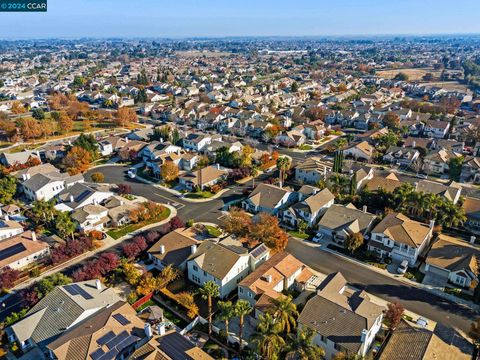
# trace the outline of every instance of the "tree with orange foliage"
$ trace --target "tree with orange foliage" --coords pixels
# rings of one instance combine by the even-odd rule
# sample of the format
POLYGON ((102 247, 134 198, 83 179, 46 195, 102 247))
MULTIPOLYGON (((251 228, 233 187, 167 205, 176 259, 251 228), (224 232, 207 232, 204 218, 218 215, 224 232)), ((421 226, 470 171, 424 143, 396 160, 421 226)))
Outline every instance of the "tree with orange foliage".
POLYGON ((80 102, 76 100, 70 102, 66 111, 71 118, 77 120, 79 117, 88 112, 89 108, 88 104, 84 102, 80 102))
POLYGON ((68 132, 72 130, 73 128, 74 123, 72 119, 65 111, 61 111, 59 114, 59 126, 62 132, 64 132, 68 134, 68 132))
POLYGON ((288 243, 288 236, 286 232, 279 226, 278 218, 272 215, 265 213, 260 213, 255 219, 252 226, 250 228, 249 238, 256 240, 261 241, 275 253, 278 252, 283 251, 286 247, 288 243))
POLYGON ((179 174, 179 169, 177 165, 172 161, 166 161, 165 163, 161 165, 160 171, 161 175, 165 182, 171 182, 177 179, 179 174))
POLYGON ((6 119, 1 118, 0 121, 0 130, 2 130, 10 141, 17 135, 17 128, 15 122, 12 121, 5 118, 6 119))
POLYGON ((235 235, 238 237, 244 237, 248 235, 252 224, 252 220, 251 216, 247 214, 244 210, 236 207, 232 207, 229 211, 228 215, 224 221, 224 227, 227 232, 235 235))
POLYGON ((23 105, 18 101, 14 101, 12 104, 11 108, 11 112, 14 114, 21 114, 26 112, 27 111, 23 105))
POLYGON ((115 117, 115 121, 118 125, 123 127, 126 126, 131 123, 135 123, 139 121, 137 115, 133 109, 126 107, 122 107, 116 112, 115 117))
POLYGON ((60 93, 56 93, 50 98, 49 103, 50 108, 54 110, 59 110, 63 108, 64 107, 68 106, 69 98, 65 95, 60 93))
POLYGON ((305 113, 305 116, 309 118, 312 121, 319 120, 324 121, 326 114, 326 110, 321 107, 315 106, 317 107, 312 107, 308 109, 305 113))
POLYGON ((63 162, 69 174, 73 175, 87 171, 92 160, 91 155, 88 151, 83 148, 78 146, 73 146, 64 158, 63 162))
POLYGON ((20 119, 19 123, 20 131, 21 134, 24 139, 34 139, 40 137, 42 134, 42 129, 38 122, 38 121, 31 117, 26 117, 21 119, 20 119))

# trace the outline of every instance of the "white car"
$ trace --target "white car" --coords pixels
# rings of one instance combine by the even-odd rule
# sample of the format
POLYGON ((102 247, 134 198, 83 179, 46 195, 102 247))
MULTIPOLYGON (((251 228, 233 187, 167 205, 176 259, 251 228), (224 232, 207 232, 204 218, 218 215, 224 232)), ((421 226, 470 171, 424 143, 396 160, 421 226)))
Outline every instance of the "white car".
POLYGON ((316 243, 322 242, 320 241, 323 239, 324 235, 322 233, 319 233, 311 240, 316 243))
POLYGON ((130 168, 127 173, 128 176, 133 179, 134 178, 136 177, 136 169, 134 168, 130 168))
POLYGON ((408 262, 407 260, 403 260, 400 264, 397 269, 397 272, 400 274, 405 274, 408 269, 408 262))

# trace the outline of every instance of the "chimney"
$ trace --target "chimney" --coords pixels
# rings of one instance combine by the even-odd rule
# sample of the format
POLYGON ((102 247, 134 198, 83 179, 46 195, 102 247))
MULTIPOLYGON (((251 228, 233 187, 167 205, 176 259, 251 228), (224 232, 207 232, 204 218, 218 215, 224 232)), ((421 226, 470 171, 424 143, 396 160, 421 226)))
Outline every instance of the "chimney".
POLYGON ((37 241, 36 233, 33 231, 31 233, 32 241, 37 241))
POLYGON ((268 283, 271 283, 272 279, 272 276, 271 275, 267 275, 266 274, 265 279, 268 283))
POLYGON ((163 254, 165 253, 165 246, 164 245, 160 245, 160 253, 163 254))
POLYGON ((149 338, 152 338, 153 334, 151 326, 149 323, 145 323, 144 328, 145 335, 149 338))
POLYGON ((128 137, 125 137, 124 139, 125 143, 128 143, 129 141, 128 137))
POLYGON ((102 290, 102 285, 100 280, 98 279, 95 280, 95 285, 97 290, 102 290))
POLYGON ((69 201, 72 202, 74 202, 74 196, 72 195, 69 196, 69 201))
POLYGON ((476 236, 471 236, 470 239, 470 243, 473 244, 474 244, 476 240, 476 236))
POLYGON ((365 204, 362 208, 362 211, 365 213, 367 213, 367 207, 365 204))
POLYGON ((431 230, 432 228, 433 230, 433 228, 435 224, 435 220, 430 220, 429 226, 431 230))
POLYGON ((220 166, 217 162, 216 166, 217 170, 220 170, 220 166))
POLYGON ((193 244, 195 245, 191 245, 190 249, 191 247, 191 254, 194 254, 197 250, 197 245, 193 244))
POLYGON ((9 215, 5 214, 4 219, 5 221, 9 221, 10 219, 9 220, 9 215))
POLYGON ((160 323, 158 326, 158 332, 159 336, 161 336, 165 335, 166 329, 165 330, 165 325, 164 323, 160 323))
POLYGON ((412 141, 412 148, 415 148, 416 146, 416 141, 412 141))

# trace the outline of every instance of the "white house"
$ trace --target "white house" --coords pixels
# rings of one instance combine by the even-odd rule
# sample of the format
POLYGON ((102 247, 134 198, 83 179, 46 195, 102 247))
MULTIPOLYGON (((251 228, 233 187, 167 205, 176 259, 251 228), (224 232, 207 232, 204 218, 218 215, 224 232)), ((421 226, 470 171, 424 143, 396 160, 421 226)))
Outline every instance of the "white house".
POLYGON ((313 342, 323 348, 325 352, 325 359, 331 360, 337 353, 341 352, 364 357, 372 345, 376 335, 382 327, 383 313, 383 308, 372 302, 365 291, 349 288, 345 279, 341 273, 329 274, 320 285, 316 295, 308 300, 298 319, 298 328, 309 328, 315 332, 313 342))
POLYGON ((109 198, 114 195, 112 191, 104 191, 96 190, 82 183, 78 183, 64 190, 56 196, 59 202, 55 206, 55 208, 60 211, 72 211, 83 207, 90 204, 96 205, 101 203, 105 200, 109 198))
POLYGON ((310 228, 314 227, 318 221, 320 217, 328 208, 334 204, 335 196, 326 188, 298 202, 283 212, 283 221, 295 227, 301 219, 306 222, 310 228))
POLYGON ((237 250, 242 248, 241 242, 234 242, 237 244, 232 244, 234 241, 216 243, 207 240, 202 242, 199 246, 193 245, 192 253, 187 261, 187 265, 188 279, 201 287, 208 281, 212 281, 219 285, 220 297, 224 298, 237 289, 237 284, 249 274, 250 268, 249 262, 250 256, 246 250, 243 252, 237 250))
POLYGON ((278 214, 297 200, 297 196, 295 192, 290 191, 289 189, 283 188, 273 185, 262 183, 257 186, 249 196, 249 197, 242 202, 242 208, 252 213, 265 212, 274 215, 278 214))
POLYGON ((188 151, 199 152, 203 150, 206 146, 212 142, 212 137, 211 137, 207 135, 198 134, 194 134, 192 133, 183 139, 183 145, 184 149, 188 151))
POLYGON ((327 174, 331 172, 333 165, 331 161, 327 160, 317 157, 311 157, 299 164, 295 168, 295 180, 296 180, 302 183, 317 185, 321 180, 326 180, 327 174))
POLYGON ((367 161, 371 160, 372 157, 374 152, 374 148, 366 141, 364 141, 352 146, 348 148, 343 151, 345 157, 349 156, 357 160, 362 160, 367 161))
POLYGON ((417 261, 419 255, 422 255, 428 246, 432 237, 432 233, 434 225, 433 219, 429 225, 424 224, 410 219, 406 216, 400 213, 390 213, 371 231, 371 238, 368 244, 368 250, 373 252, 382 257, 388 257, 400 261, 407 260, 410 266, 414 266, 417 261))
POLYGON ((22 187, 26 196, 31 200, 42 200, 49 201, 61 192, 77 183, 83 183, 84 179, 82 174, 79 174, 71 176, 66 173, 61 173, 58 171, 47 173, 38 173, 32 176, 29 173, 25 174, 26 180, 22 183, 22 187))
POLYGON ((21 234, 23 231, 23 227, 19 222, 10 220, 8 215, 4 215, 4 219, 0 221, 0 240, 12 237, 21 234))
POLYGON ((74 210, 71 216, 78 224, 78 229, 83 232, 89 232, 95 230, 99 231, 103 230, 106 225, 109 221, 108 213, 109 209, 100 205, 95 205, 91 204, 78 209, 74 210))
POLYGON ((0 269, 8 266, 12 269, 21 269, 46 257, 50 254, 50 247, 47 243, 37 239, 35 232, 27 231, 20 234, 0 241, 0 254, 2 254, 0 261, 0 269))

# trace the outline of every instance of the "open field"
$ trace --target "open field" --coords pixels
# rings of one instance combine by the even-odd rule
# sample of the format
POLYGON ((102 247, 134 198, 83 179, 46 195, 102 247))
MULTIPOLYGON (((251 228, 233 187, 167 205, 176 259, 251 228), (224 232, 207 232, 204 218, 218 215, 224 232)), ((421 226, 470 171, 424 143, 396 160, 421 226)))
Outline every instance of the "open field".
POLYGON ((468 86, 464 84, 460 83, 456 81, 450 81, 446 82, 437 82, 425 83, 425 85, 432 86, 441 87, 447 90, 455 90, 464 91, 468 90, 468 86))
POLYGON ((435 79, 439 78, 441 74, 441 70, 435 70, 432 68, 418 68, 402 69, 398 69, 380 70, 376 72, 377 76, 388 79, 393 79, 400 72, 404 73, 408 76, 410 81, 417 81, 422 80, 423 76, 428 73, 432 73, 435 79))

